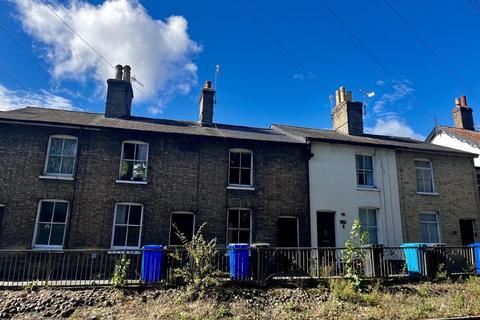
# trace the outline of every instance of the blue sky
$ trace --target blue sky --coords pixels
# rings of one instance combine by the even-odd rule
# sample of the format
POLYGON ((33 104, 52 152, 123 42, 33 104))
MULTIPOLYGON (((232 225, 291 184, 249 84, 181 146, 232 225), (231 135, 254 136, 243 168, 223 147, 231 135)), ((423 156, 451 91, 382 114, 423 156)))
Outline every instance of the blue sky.
POLYGON ((198 119, 198 96, 203 82, 214 77, 215 65, 220 63, 222 71, 217 80, 216 122, 265 127, 275 123, 324 128, 331 127, 329 97, 342 84, 352 91, 355 100, 365 101, 361 89, 375 92, 375 97, 367 99, 365 126, 375 133, 404 135, 420 138, 426 136, 434 125, 434 117, 439 123, 450 125, 454 98, 465 94, 476 115, 476 107, 480 105, 479 49, 480 10, 467 1, 439 1, 387 0, 423 41, 423 45, 383 0, 361 1, 324 1, 355 35, 355 39, 321 1, 133 1, 47 1, 48 7, 36 0, 13 0, 0 2, 0 40, 3 44, 0 53, 0 111, 29 104, 68 109, 73 108, 96 112, 103 112, 105 100, 105 81, 114 71, 53 14, 52 10, 71 26, 112 64, 131 64, 133 73, 144 87, 137 84, 145 94, 135 91, 134 114, 151 117, 193 120, 198 119), (274 41, 269 32, 279 41, 274 41))

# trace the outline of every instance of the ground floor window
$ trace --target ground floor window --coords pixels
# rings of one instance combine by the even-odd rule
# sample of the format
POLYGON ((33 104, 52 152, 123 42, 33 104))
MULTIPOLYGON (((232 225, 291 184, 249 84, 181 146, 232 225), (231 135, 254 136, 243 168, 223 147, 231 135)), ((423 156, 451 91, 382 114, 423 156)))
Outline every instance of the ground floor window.
POLYGON ((369 208, 359 208, 359 216, 361 227, 361 231, 362 233, 366 232, 368 234, 368 238, 367 243, 370 244, 378 244, 378 234, 377 213, 377 209, 369 208))
POLYGON ((141 204, 127 203, 120 203, 116 205, 115 210, 113 230, 112 241, 112 248, 117 249, 136 249, 140 247, 140 243, 143 214, 143 207, 141 204))
POLYGON ((185 240, 189 241, 192 239, 194 230, 194 214, 190 212, 175 212, 171 215, 170 238, 170 245, 183 245, 182 241, 178 235, 178 232, 182 234, 185 240))
POLYGON ((438 213, 434 212, 425 212, 421 214, 421 225, 422 237, 422 241, 428 243, 440 243, 439 223, 438 218, 438 213))
POLYGON ((251 211, 248 209, 240 209, 236 208, 234 209, 228 209, 227 222, 227 244, 234 243, 251 243, 251 211))
POLYGON ((298 219, 295 217, 278 217, 278 240, 277 242, 279 247, 298 247, 298 219))
POLYGON ((65 231, 69 205, 68 201, 58 200, 41 200, 39 203, 35 228, 34 242, 33 245, 36 248, 62 248, 64 243, 65 231))

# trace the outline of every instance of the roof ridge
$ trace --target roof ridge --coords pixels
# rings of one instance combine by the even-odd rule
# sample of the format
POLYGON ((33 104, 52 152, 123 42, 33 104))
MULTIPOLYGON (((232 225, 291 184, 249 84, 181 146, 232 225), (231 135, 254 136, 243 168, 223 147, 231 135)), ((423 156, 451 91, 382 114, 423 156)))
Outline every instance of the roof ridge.
POLYGON ((38 109, 52 111, 72 112, 77 113, 82 113, 95 114, 100 115, 104 113, 87 111, 80 110, 82 111, 77 110, 73 110, 61 109, 44 107, 28 106, 22 108, 9 110, 7 111, 16 111, 24 109, 38 109))

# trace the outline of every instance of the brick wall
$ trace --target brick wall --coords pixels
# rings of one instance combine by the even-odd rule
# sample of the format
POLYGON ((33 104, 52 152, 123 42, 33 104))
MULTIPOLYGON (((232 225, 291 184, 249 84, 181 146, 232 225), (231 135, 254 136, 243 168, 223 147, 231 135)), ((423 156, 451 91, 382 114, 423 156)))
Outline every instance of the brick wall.
POLYGON ((479 233, 480 222, 479 201, 475 178, 475 170, 472 158, 447 155, 431 154, 403 151, 397 151, 397 164, 399 179, 400 201, 404 242, 422 242, 420 214, 425 211, 433 211, 438 212, 441 242, 451 245, 461 245, 459 219, 476 219, 476 232, 479 233), (432 161, 435 188, 438 195, 425 195, 417 194, 416 175, 414 163, 415 159, 428 159, 432 161))
POLYGON ((136 202, 144 205, 142 244, 168 244, 170 227, 170 214, 174 211, 187 211, 195 213, 196 227, 207 221, 206 237, 217 237, 218 244, 226 244, 226 233, 227 207, 244 207, 252 210, 252 242, 277 243, 277 216, 295 216, 299 217, 300 245, 307 246, 310 242, 308 204, 308 153, 305 145, 300 145, 148 133, 134 131, 106 130, 101 131, 2 124, 0 128, 0 166, 3 172, 0 176, 0 202, 7 207, 4 226, 0 226, 0 248, 31 248, 38 203, 40 199, 57 199, 68 200, 71 205, 65 248, 110 248, 115 204, 119 202, 136 202), (79 138, 76 175, 74 181, 61 181, 38 179, 43 170, 50 134, 69 134, 79 138), (115 182, 119 171, 121 145, 123 140, 139 140, 149 143, 148 185, 119 184, 115 182), (238 190, 227 190, 229 148, 244 148, 252 150, 254 155, 254 191, 238 190))

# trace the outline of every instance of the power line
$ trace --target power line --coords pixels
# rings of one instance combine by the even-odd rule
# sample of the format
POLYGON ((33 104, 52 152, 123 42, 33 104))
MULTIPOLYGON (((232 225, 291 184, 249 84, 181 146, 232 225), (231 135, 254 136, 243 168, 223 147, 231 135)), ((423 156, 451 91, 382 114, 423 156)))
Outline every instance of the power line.
POLYGON ((480 12, 480 3, 479 3, 475 0, 467 0, 472 6, 480 12))
POLYGON ((267 34, 274 42, 292 61, 305 75, 306 77, 310 77, 319 88, 323 89, 323 87, 320 83, 316 78, 313 73, 306 68, 295 56, 280 40, 269 28, 259 17, 242 2, 239 2, 242 6, 249 14, 263 29, 267 34))
POLYGON ((17 78, 1 65, 0 66, 0 70, 3 72, 12 79, 20 86, 26 91, 29 91, 29 89, 17 78))
MULTIPOLYGON (((96 54, 109 66, 115 70, 115 66, 104 56, 92 45, 86 40, 69 24, 63 19, 43 0, 41 0, 42 4, 45 6, 68 28, 86 45, 96 54)), ((158 103, 157 103, 152 99, 145 94, 141 89, 132 82, 132 86, 139 92, 140 92, 143 97, 153 105, 159 106, 158 105, 158 103)))
MULTIPOLYGON (((380 60, 368 46, 359 38, 342 18, 329 6, 325 0, 321 0, 326 9, 331 13, 350 35, 365 51, 370 57, 385 74, 393 80, 395 79, 394 75, 388 69, 380 60)), ((433 115, 425 109, 421 107, 421 105, 415 95, 414 95, 409 91, 405 89, 403 85, 398 86, 404 95, 410 95, 413 99, 415 106, 421 110, 433 120, 436 118, 433 115)))
MULTIPOLYGON (((478 98, 474 93, 459 76, 436 52, 427 42, 407 21, 400 13, 400 12, 391 5, 388 0, 383 0, 386 5, 399 19, 407 28, 427 50, 444 68, 463 88, 479 102, 480 102, 478 98)), ((470 0, 468 1, 474 1, 470 0)))

